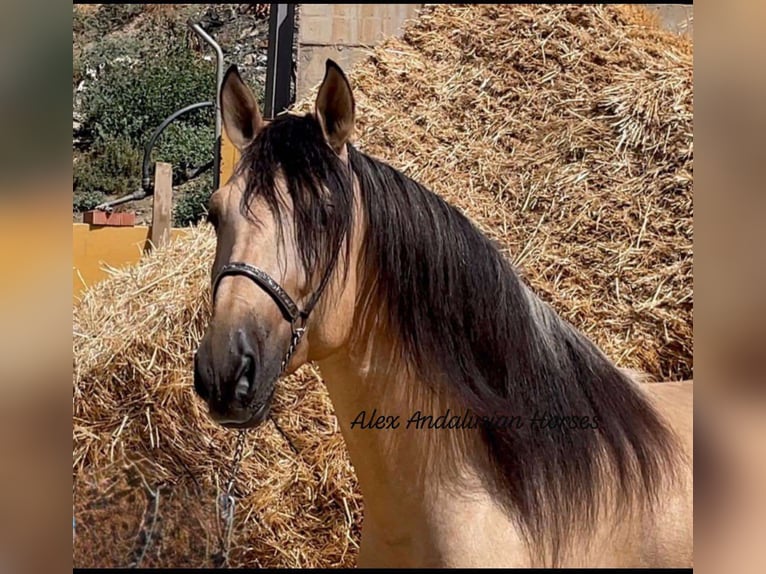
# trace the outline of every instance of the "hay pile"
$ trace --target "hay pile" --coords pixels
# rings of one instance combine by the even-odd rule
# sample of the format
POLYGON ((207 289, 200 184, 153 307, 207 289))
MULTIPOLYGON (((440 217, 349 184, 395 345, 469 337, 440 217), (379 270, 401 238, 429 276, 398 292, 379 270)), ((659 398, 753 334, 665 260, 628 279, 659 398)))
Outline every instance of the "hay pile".
MULTIPOLYGON (((233 433, 211 423, 203 403, 194 396, 190 375, 193 353, 204 330, 209 311, 209 267, 216 237, 207 228, 194 230, 191 235, 90 289, 75 310, 74 439, 75 506, 77 523, 75 565, 126 566, 133 558, 142 521, 153 522, 155 499, 146 493, 160 488, 157 538, 142 566, 204 566, 216 550, 218 521, 213 520, 216 493, 227 476, 233 433)), ((240 503, 238 519, 246 524, 234 534, 233 564, 312 566, 318 564, 351 564, 353 543, 361 510, 356 482, 323 385, 311 367, 281 384, 274 408, 287 440, 269 423, 249 437, 237 493, 240 503)))
MULTIPOLYGON (((692 376, 692 56, 689 41, 657 30, 646 13, 630 6, 435 6, 410 26, 402 40, 388 40, 352 73, 359 119, 357 143, 366 151, 383 158, 425 184, 463 210, 516 261, 536 291, 605 350, 621 366, 644 371, 659 379, 678 379, 692 376)), ((216 541, 214 500, 229 460, 234 434, 212 425, 191 387, 191 359, 209 314, 209 269, 215 239, 204 227, 90 290, 74 312, 74 507, 77 524, 73 563, 78 566, 122 566, 133 560, 142 523, 154 524, 154 540, 142 566, 209 566, 216 541), (157 511, 146 490, 161 487, 157 511)), ((286 439, 270 423, 250 434, 244 459, 231 562, 235 566, 349 566, 354 564, 361 519, 361 497, 319 375, 310 365, 280 384, 274 411, 286 439)))

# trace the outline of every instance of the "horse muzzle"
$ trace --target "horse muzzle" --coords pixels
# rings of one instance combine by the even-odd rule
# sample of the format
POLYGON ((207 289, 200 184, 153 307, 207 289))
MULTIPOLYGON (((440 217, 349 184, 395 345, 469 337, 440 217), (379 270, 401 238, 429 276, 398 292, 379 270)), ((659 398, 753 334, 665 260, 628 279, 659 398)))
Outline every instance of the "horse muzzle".
POLYGON ((268 415, 276 381, 276 372, 270 367, 263 368, 248 340, 244 330, 238 330, 234 345, 217 354, 219 361, 214 360, 213 345, 209 339, 203 340, 194 359, 194 387, 197 394, 208 403, 210 417, 216 422, 229 428, 244 428, 259 425, 268 415))

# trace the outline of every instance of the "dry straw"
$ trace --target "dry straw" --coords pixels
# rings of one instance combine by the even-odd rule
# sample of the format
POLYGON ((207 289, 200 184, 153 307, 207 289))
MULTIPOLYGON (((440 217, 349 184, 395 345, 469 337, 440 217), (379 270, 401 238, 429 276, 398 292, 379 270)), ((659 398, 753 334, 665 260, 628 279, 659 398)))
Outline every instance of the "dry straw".
MULTIPOLYGON (((646 12, 636 7, 519 5, 441 6, 430 8, 406 29, 403 39, 386 41, 351 73, 359 117, 357 144, 440 193, 471 217, 519 265, 526 279, 555 309, 599 344, 619 364, 662 380, 692 377, 692 219, 693 137, 692 47, 688 40, 660 31, 646 12)), ((208 566, 216 543, 215 498, 230 458, 234 434, 212 425, 192 390, 191 359, 209 314, 209 270, 215 237, 204 227, 90 289, 74 312, 73 436, 74 511, 77 524, 73 559, 78 567, 129 565, 141 545, 143 526, 154 524, 152 543, 141 564, 148 566, 208 566)), ((279 385, 274 412, 285 437, 270 422, 250 435, 243 463, 231 559, 232 566, 353 566, 361 524, 361 496, 323 384, 315 368, 308 366, 279 385)), ((309 97, 298 109, 309 109, 309 97)))

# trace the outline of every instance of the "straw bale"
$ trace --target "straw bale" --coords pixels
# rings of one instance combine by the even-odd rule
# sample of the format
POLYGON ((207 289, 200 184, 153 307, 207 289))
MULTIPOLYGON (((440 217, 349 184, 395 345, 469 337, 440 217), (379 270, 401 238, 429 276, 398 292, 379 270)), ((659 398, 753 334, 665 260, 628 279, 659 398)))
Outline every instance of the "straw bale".
MULTIPOLYGON (((561 314, 600 345, 617 364, 661 380, 692 378, 692 228, 693 142, 692 48, 690 41, 659 30, 645 11, 632 6, 444 5, 429 8, 407 28, 403 38, 384 41, 352 74, 358 113, 357 145, 434 189, 473 219, 519 267, 526 280, 561 314)), ((154 524, 153 542, 142 566, 208 567, 216 542, 215 500, 229 463, 234 434, 211 423, 192 389, 192 356, 209 316, 209 269, 216 239, 204 226, 90 289, 74 310, 73 455, 75 533, 74 562, 76 566, 123 566, 134 560, 142 524, 154 524), (146 493, 159 489, 158 502, 146 493)), ((238 502, 231 560, 232 566, 292 567, 353 566, 362 516, 361 495, 320 376, 311 364, 280 383, 273 413, 285 435, 269 423, 250 433, 238 483, 238 502)), ((310 110, 312 96, 296 107, 310 110)))

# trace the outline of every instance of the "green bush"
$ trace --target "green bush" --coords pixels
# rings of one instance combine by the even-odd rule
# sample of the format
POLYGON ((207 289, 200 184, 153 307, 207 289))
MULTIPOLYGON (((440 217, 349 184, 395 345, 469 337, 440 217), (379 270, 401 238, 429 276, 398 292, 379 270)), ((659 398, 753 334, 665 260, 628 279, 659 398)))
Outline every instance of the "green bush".
MULTIPOLYGON (((143 49, 143 44, 137 39, 133 37, 122 35, 116 35, 114 36, 108 36, 99 41, 92 44, 82 56, 83 61, 86 66, 97 70, 104 67, 111 66, 115 59, 127 57, 137 61, 140 57, 143 49)), ((120 62, 116 65, 129 66, 128 62, 120 62)))
POLYGON ((73 36, 76 37, 85 33, 87 28, 87 16, 80 10, 76 4, 73 4, 73 36))
POLYGON ((100 191, 104 188, 102 186, 103 180, 100 174, 94 165, 94 158, 87 156, 80 159, 73 167, 73 188, 75 195, 79 194, 89 193, 95 191, 100 191))
POLYGON ((89 211, 105 201, 105 195, 102 193, 94 191, 75 191, 73 199, 73 212, 80 212, 89 211))
POLYGON ((153 150, 151 160, 172 163, 176 177, 185 172, 186 167, 198 168, 213 159, 214 153, 215 134, 213 125, 207 125, 199 126, 188 123, 174 122, 163 132, 153 150))
POLYGON ((73 171, 73 187, 75 191, 85 193, 98 192, 123 195, 137 190, 140 184, 140 176, 141 152, 134 147, 130 142, 124 139, 110 139, 75 164, 73 171))
POLYGON ((199 222, 207 214, 207 206, 212 190, 213 181, 212 174, 209 172, 204 175, 188 183, 182 187, 176 189, 174 195, 178 196, 175 202, 173 218, 175 227, 182 227, 199 222))
MULTIPOLYGON (((92 83, 82 99, 86 126, 97 140, 105 140, 111 137, 124 137, 140 146, 164 119, 177 110, 190 104, 200 101, 213 100, 215 91, 214 67, 185 48, 179 48, 160 57, 146 57, 133 62, 103 62, 97 81, 92 83)), ((194 125, 203 125, 212 122, 212 112, 201 111, 184 117, 182 121, 194 125)))
MULTIPOLYGON (((75 208, 92 204, 98 194, 125 194, 139 189, 144 145, 161 122, 174 112, 193 103, 213 100, 215 96, 215 78, 214 63, 205 60, 188 46, 190 35, 185 21, 198 7, 174 7, 170 15, 147 9, 145 5, 135 4, 112 5, 104 4, 96 10, 82 11, 73 7, 73 31, 76 45, 83 47, 73 55, 73 88, 84 78, 85 90, 77 95, 83 127, 78 135, 87 149, 86 155, 74 165, 75 208), (119 30, 145 11, 138 34, 119 30), (96 80, 89 77, 88 70, 96 70, 96 80)), ((151 160, 172 163, 176 180, 190 168, 198 168, 213 159, 214 119, 212 107, 185 114, 166 129, 153 150, 151 160)), ((173 198, 178 198, 175 216, 176 225, 184 225, 198 221, 204 214, 212 184, 212 172, 177 188, 173 198)))
POLYGON ((79 54, 73 51, 73 64, 72 85, 74 89, 81 82, 84 77, 84 67, 83 63, 79 54))
MULTIPOLYGON (((92 143, 89 154, 75 169, 74 188, 78 191, 103 191, 109 194, 129 193, 139 188, 141 177, 141 163, 144 145, 164 119, 174 112, 190 104, 213 99, 215 91, 214 67, 186 48, 183 44, 163 53, 162 57, 148 54, 149 48, 132 40, 117 39, 100 43, 83 56, 81 67, 99 70, 97 81, 90 80, 82 97, 83 133, 92 143), (121 55, 130 57, 115 62, 121 55)), ((164 131, 154 148, 151 161, 166 161, 173 165, 176 176, 184 173, 187 166, 198 167, 213 159, 214 137, 212 108, 205 108, 182 116, 164 131)), ((196 211, 184 208, 189 212, 184 218, 194 218, 196 211)))

